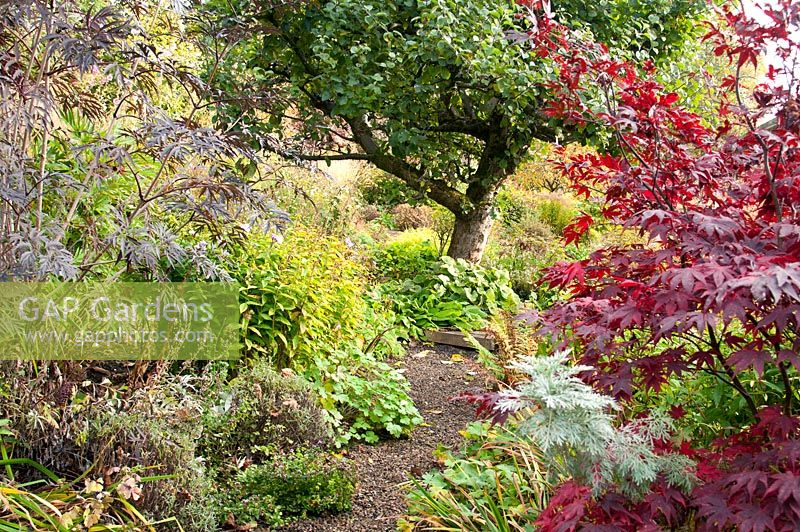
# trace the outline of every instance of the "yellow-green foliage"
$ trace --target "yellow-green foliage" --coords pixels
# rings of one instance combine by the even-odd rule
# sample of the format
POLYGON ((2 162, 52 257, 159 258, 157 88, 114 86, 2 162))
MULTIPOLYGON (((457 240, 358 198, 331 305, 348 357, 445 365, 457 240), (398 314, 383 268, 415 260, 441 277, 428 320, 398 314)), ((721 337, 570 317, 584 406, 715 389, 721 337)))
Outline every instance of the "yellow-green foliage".
POLYGON ((393 279, 397 280, 410 279, 428 269, 440 257, 437 247, 434 243, 435 238, 430 229, 419 229, 406 231, 398 235, 389 242, 376 247, 372 255, 377 276, 382 279, 393 279))
POLYGON ((537 198, 537 202, 535 209, 539 219, 550 227, 553 232, 558 236, 562 235, 564 228, 579 214, 572 199, 565 195, 551 194, 547 194, 537 198))
POLYGON ((278 367, 305 368, 314 355, 321 350, 331 351, 337 346, 357 342, 363 332, 360 325, 365 312, 365 304, 361 297, 364 288, 363 271, 343 242, 331 237, 324 236, 311 229, 295 227, 286 234, 285 239, 265 237, 254 239, 241 255, 238 279, 242 285, 240 298, 242 317, 242 326, 246 355, 268 355, 278 367))
POLYGON ((578 154, 595 151, 593 149, 579 144, 574 143, 567 146, 563 155, 556 153, 552 144, 540 142, 534 142, 531 148, 531 159, 520 166, 511 179, 514 186, 525 191, 550 193, 565 192, 569 187, 569 182, 557 166, 558 162, 565 162, 571 157, 578 154))

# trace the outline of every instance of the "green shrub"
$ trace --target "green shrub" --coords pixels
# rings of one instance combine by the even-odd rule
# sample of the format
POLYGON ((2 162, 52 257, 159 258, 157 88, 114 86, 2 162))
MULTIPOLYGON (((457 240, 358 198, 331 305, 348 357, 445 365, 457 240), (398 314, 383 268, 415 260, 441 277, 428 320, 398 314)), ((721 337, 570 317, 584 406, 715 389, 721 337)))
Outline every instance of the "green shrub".
POLYGON ((356 184, 360 198, 365 203, 390 209, 402 203, 415 204, 419 204, 419 194, 408 186, 401 180, 383 172, 366 174, 361 177, 356 184))
POLYGON ((301 370, 307 367, 313 357, 320 351, 331 351, 338 346, 356 343, 366 330, 363 321, 364 311, 362 269, 350 256, 349 250, 343 242, 308 229, 298 227, 289 231, 283 242, 274 242, 267 237, 255 238, 238 258, 237 278, 241 284, 240 305, 242 316, 241 324, 246 356, 269 356, 278 368, 291 367, 301 370))
POLYGON ((299 449, 289 453, 278 454, 266 463, 252 465, 237 473, 221 495, 221 516, 233 515, 238 524, 258 522, 271 526, 278 526, 294 519, 345 511, 351 508, 356 479, 355 470, 351 463, 328 453, 310 449, 299 449))
POLYGON ((432 220, 432 224, 431 228, 434 234, 438 252, 440 256, 445 254, 450 244, 455 221, 455 217, 453 213, 445 208, 437 205, 433 207, 432 220))
POLYGON ((410 232, 402 237, 376 247, 372 254, 375 272, 380 279, 390 279, 399 280, 412 278, 430 268, 431 265, 437 261, 440 255, 436 245, 428 238, 417 232, 410 232))
POLYGON ((496 216, 502 224, 507 226, 519 223, 523 217, 530 213, 534 202, 531 194, 511 186, 505 186, 497 194, 495 201, 496 216))
POLYGON ((482 262, 492 267, 505 269, 510 272, 510 282, 513 289, 522 299, 546 300, 553 291, 540 285, 541 270, 546 267, 565 257, 563 243, 547 224, 543 223, 534 212, 528 211, 517 221, 513 223, 496 225, 482 262))
POLYGON ((397 226, 394 217, 390 212, 382 212, 373 220, 371 225, 374 227, 378 227, 384 230, 391 231, 397 231, 397 226))
MULTIPOLYGON (((309 230, 298 229, 291 232, 281 244, 257 241, 251 246, 239 271, 244 286, 241 293, 242 323, 247 351, 251 358, 266 358, 277 368, 290 367, 309 380, 320 397, 326 420, 334 426, 339 445, 353 438, 376 442, 378 433, 386 433, 396 437, 407 432, 421 420, 407 394, 408 384, 403 377, 389 366, 378 361, 378 357, 403 352, 398 337, 405 330, 397 326, 395 315, 374 301, 363 299, 364 283, 362 269, 350 255, 350 250, 338 240, 323 237, 309 230), (384 413, 380 415, 368 412, 376 401, 384 403, 384 413)), ((245 369, 239 379, 252 379, 245 369)))
POLYGON ((258 458, 263 448, 273 447, 286 449, 301 446, 328 447, 333 441, 333 433, 311 384, 303 378, 287 370, 279 373, 271 367, 268 360, 262 359, 240 368, 238 376, 222 387, 218 395, 212 400, 203 418, 205 429, 200 451, 207 462, 215 467, 224 462, 230 463, 231 459, 258 458))

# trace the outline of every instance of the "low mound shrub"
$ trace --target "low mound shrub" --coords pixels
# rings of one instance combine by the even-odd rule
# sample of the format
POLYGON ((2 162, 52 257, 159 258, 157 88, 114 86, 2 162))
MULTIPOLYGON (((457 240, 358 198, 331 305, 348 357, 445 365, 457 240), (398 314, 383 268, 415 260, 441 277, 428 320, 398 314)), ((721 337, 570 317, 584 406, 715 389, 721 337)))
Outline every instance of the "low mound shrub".
POLYGON ((251 525, 255 523, 277 526, 296 519, 346 511, 351 508, 356 481, 355 467, 345 459, 312 449, 298 449, 292 452, 277 454, 265 463, 251 465, 238 472, 226 487, 225 493, 221 497, 221 514, 226 515, 227 525, 251 525))
POLYGON ((275 447, 284 449, 307 446, 326 448, 333 444, 333 432, 311 383, 289 370, 277 372, 266 359, 259 359, 239 369, 239 375, 222 386, 215 398, 209 405, 203 416, 204 433, 200 451, 206 461, 215 466, 242 459, 256 460, 264 457, 264 449, 275 447))
POLYGON ((415 229, 431 227, 433 222, 433 209, 427 206, 422 205, 418 206, 414 206, 404 203, 394 207, 391 211, 396 229, 402 231, 410 229, 415 229))

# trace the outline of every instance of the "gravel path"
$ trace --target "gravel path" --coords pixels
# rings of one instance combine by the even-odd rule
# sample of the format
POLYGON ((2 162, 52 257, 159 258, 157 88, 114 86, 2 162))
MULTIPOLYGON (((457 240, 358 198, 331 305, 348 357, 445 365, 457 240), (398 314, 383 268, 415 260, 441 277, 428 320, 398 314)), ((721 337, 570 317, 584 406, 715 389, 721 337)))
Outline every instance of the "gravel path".
POLYGON ((405 374, 411 385, 411 397, 425 420, 425 424, 417 427, 408 439, 383 441, 375 445, 355 445, 347 451, 356 464, 359 480, 353 503, 353 511, 343 514, 296 522, 279 530, 286 531, 335 531, 348 532, 396 530, 396 521, 406 510, 402 486, 412 476, 418 477, 436 466, 432 453, 439 444, 458 449, 462 441, 459 431, 475 419, 474 409, 464 402, 449 400, 465 390, 484 390, 488 382, 488 374, 475 362, 472 354, 459 349, 442 346, 431 347, 411 345, 407 356, 401 362, 406 370, 405 374))

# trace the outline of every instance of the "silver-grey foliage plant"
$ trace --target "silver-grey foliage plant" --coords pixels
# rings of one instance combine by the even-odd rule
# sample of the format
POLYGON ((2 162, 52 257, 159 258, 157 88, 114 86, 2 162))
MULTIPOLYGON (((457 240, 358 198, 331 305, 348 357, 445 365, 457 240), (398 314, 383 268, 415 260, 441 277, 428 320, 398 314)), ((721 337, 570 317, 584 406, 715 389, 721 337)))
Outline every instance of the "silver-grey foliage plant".
POLYGON ((545 357, 528 356, 512 363, 510 368, 524 373, 528 378, 513 389, 501 392, 495 407, 496 412, 516 414, 516 430, 520 435, 531 439, 541 450, 553 475, 570 478, 592 487, 595 496, 612 486, 630 497, 641 497, 660 474, 670 484, 684 490, 689 489, 694 483, 693 463, 689 458, 675 453, 655 452, 655 442, 669 439, 673 426, 672 420, 667 415, 657 412, 620 425, 615 414, 621 409, 613 398, 600 394, 577 376, 591 367, 570 364, 568 352, 559 352, 545 357))

